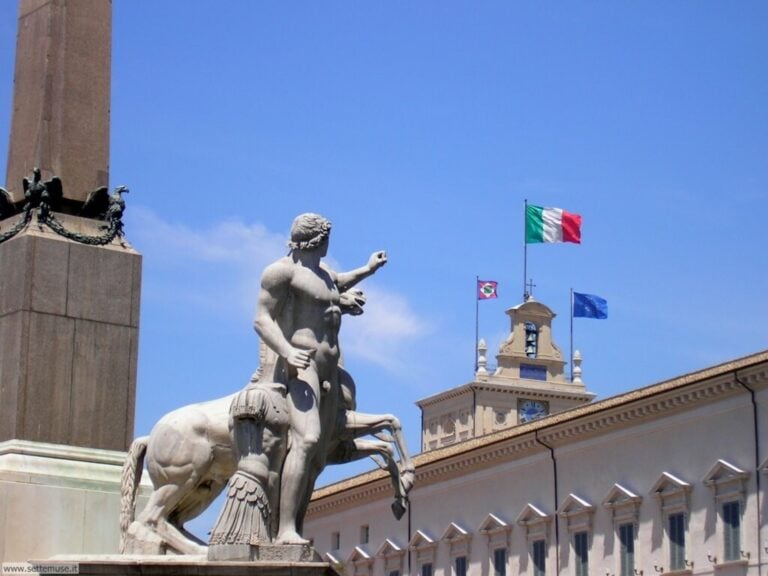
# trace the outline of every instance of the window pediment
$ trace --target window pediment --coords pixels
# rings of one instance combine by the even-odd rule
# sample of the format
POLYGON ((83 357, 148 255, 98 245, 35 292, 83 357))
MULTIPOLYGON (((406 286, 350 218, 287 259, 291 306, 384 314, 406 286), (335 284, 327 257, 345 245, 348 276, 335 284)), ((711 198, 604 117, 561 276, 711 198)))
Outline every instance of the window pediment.
POLYGON ((489 513, 478 528, 478 532, 484 535, 488 538, 488 543, 489 547, 494 548, 502 546, 509 547, 509 535, 513 526, 495 514, 489 513))
POLYGON ((704 484, 710 484, 721 483, 736 478, 743 479, 750 475, 745 471, 730 463, 721 459, 716 462, 704 479, 704 484))
POLYGON ((612 511, 614 521, 618 523, 630 522, 637 523, 639 508, 643 498, 621 485, 617 483, 612 488, 602 502, 603 506, 612 511))
POLYGON ((373 562, 373 558, 369 552, 365 548, 361 546, 356 546, 353 550, 349 557, 347 561, 356 564, 369 564, 373 562))
POLYGON ((449 543, 452 555, 461 554, 468 554, 469 550, 469 543, 473 534, 452 521, 444 532, 440 539, 449 543))
POLYGON ((677 512, 688 512, 688 495, 692 488, 691 484, 665 471, 660 477, 649 492, 660 501, 663 511, 668 513, 677 512))
POLYGON ((548 520, 549 516, 531 503, 528 503, 517 517, 516 522, 521 525, 528 525, 537 524, 548 520))
POLYGON ((557 512, 560 516, 565 517, 577 514, 593 512, 595 507, 583 499, 572 493, 566 497, 557 512))
POLYGON ((619 484, 614 484, 614 485, 602 502, 604 506, 610 509, 613 509, 631 505, 637 505, 642 501, 642 497, 636 494, 619 484))
POLYGON ((478 528, 478 532, 485 534, 490 534, 498 532, 507 532, 511 530, 512 526, 502 519, 491 513, 489 513, 478 528))
POLYGON ((332 565, 337 565, 342 564, 342 561, 337 557, 331 553, 330 552, 326 552, 323 557, 326 561, 327 562, 332 565))
POLYGON ((549 524, 553 516, 547 514, 529 502, 523 509, 516 519, 516 523, 525 528, 528 540, 537 540, 542 538, 546 538, 549 524))
POLYGON ((576 531, 589 530, 591 526, 591 519, 595 509, 594 505, 591 504, 571 492, 564 500, 557 512, 560 517, 566 519, 567 524, 569 531, 576 531))
POLYGON ((462 540, 466 539, 471 538, 471 534, 466 530, 457 524, 453 522, 451 522, 442 535, 440 539, 447 541, 453 541, 462 540))
POLYGON ((385 573, 388 574, 394 571, 402 572, 405 554, 405 549, 393 540, 387 538, 378 549, 375 555, 376 558, 383 560, 385 573))
POLYGON ((432 563, 433 564, 438 543, 435 539, 423 531, 421 530, 417 530, 409 543, 409 548, 415 552, 416 560, 417 564, 432 563))
POLYGON ((402 556, 405 554, 405 550, 394 541, 388 538, 387 538, 377 551, 375 556, 379 558, 386 558, 396 556, 402 556))
POLYGON ((725 499, 738 498, 743 499, 745 492, 745 482, 750 473, 720 458, 710 470, 703 480, 704 485, 712 489, 717 500, 725 499))
POLYGON ((679 492, 687 492, 691 490, 691 484, 665 471, 662 474, 650 491, 653 494, 660 495, 673 494, 679 492))
POLYGON ((347 559, 347 564, 353 566, 352 576, 370 576, 371 570, 374 560, 370 553, 362 546, 356 546, 347 559))
POLYGON ((408 547, 414 550, 427 549, 431 549, 436 547, 438 543, 430 536, 422 530, 417 530, 414 534, 409 543, 408 547))

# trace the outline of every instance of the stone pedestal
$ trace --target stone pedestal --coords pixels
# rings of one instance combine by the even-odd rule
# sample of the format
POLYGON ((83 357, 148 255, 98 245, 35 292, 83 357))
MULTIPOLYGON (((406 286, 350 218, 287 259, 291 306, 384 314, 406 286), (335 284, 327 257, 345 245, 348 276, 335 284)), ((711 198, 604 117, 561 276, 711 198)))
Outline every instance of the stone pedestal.
POLYGON ((67 556, 34 562, 49 568, 60 568, 74 570, 81 576, 304 576, 340 576, 327 562, 229 562, 207 561, 204 556, 67 556))
MULTIPOLYGON (((138 340, 141 256, 128 245, 93 246, 70 241, 32 223, 26 231, 0 245, 0 440, 20 439, 111 450, 126 450, 132 440, 138 340)), ((56 216, 70 229, 96 235, 101 222, 63 215, 56 216)), ((15 224, 15 217, 0 222, 0 231, 15 224)))
MULTIPOLYGON (((34 558, 46 558, 63 553, 98 554, 118 553, 119 539, 120 483, 122 466, 127 454, 121 452, 16 440, 0 442, 0 562, 22 562, 34 558)), ((147 480, 140 489, 139 511, 145 503, 151 488, 147 480)))
POLYGON ((212 561, 241 561, 280 562, 321 562, 322 560, 320 556, 311 545, 307 544, 240 544, 210 545, 208 551, 208 559, 212 561))

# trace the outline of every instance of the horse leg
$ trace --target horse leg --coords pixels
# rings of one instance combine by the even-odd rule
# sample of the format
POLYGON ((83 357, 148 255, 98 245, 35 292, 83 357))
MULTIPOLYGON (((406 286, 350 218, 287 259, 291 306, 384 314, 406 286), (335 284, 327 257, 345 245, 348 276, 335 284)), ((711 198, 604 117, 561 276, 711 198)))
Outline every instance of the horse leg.
POLYGON ((206 549, 198 539, 190 540, 169 518, 188 489, 186 485, 167 484, 156 489, 151 495, 146 507, 139 516, 137 521, 151 532, 157 535, 162 541, 162 547, 183 554, 204 554, 206 549))
POLYGON ((399 521, 407 509, 407 491, 403 482, 401 473, 396 461, 394 452, 390 443, 378 440, 362 439, 358 438, 353 441, 352 448, 344 451, 344 461, 350 461, 357 460, 367 456, 372 458, 379 466, 388 470, 395 494, 395 500, 392 505, 392 512, 399 521), (384 462, 383 467, 375 458, 377 456, 383 457, 384 462))
MULTIPOLYGON (((193 517, 191 513, 199 506, 199 488, 208 474, 213 460, 213 454, 206 441, 196 438, 187 444, 184 455, 189 457, 183 465, 174 465, 173 460, 167 457, 150 459, 147 466, 156 488, 152 494, 149 503, 139 518, 140 522, 152 531, 162 540, 164 547, 181 554, 201 554, 207 552, 204 543, 183 529, 183 522, 193 517)), ((173 455, 178 456, 181 450, 173 455)))
POLYGON ((399 420, 394 416, 391 427, 391 433, 400 458, 400 466, 401 470, 400 477, 400 481, 403 492, 407 495, 414 483, 415 477, 415 467, 410 457, 399 420))
POLYGON ((169 522, 183 535, 189 540, 205 547, 207 543, 185 529, 184 524, 188 521, 197 517, 209 507, 227 485, 227 481, 216 480, 212 480, 207 483, 200 483, 195 490, 190 493, 178 503, 175 510, 172 518, 169 518, 169 522))
POLYGON ((350 411, 346 411, 344 432, 349 434, 355 440, 362 436, 373 435, 384 441, 393 443, 397 450, 400 461, 400 481, 402 485, 402 490, 407 494, 413 486, 415 475, 415 469, 409 454, 399 419, 391 414, 372 414, 350 411), (390 432, 391 438, 384 439, 381 434, 386 431, 390 432))

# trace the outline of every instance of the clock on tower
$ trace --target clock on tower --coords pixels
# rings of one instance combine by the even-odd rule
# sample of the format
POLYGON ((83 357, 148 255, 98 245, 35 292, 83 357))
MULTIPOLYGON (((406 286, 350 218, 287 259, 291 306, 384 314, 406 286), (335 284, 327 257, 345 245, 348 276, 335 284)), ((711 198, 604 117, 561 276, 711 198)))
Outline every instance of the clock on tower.
POLYGON ((526 423, 543 417, 549 415, 549 410, 548 403, 543 401, 528 399, 520 399, 518 402, 518 418, 520 423, 526 423))

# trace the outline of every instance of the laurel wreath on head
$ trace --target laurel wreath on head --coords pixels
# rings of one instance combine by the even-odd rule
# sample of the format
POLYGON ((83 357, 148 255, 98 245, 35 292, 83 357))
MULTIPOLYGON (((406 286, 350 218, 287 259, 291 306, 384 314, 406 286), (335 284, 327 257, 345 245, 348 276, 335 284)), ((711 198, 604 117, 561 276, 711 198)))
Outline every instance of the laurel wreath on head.
POLYGON ((320 226, 320 231, 310 239, 297 241, 291 240, 287 243, 289 248, 293 250, 297 249, 302 250, 313 250, 319 247, 329 236, 332 226, 330 221, 325 221, 320 226))

